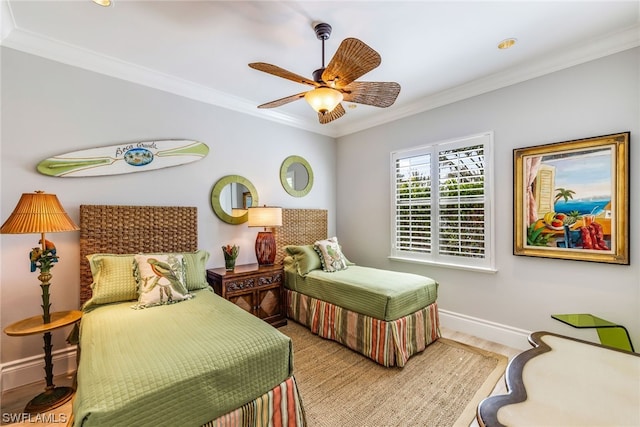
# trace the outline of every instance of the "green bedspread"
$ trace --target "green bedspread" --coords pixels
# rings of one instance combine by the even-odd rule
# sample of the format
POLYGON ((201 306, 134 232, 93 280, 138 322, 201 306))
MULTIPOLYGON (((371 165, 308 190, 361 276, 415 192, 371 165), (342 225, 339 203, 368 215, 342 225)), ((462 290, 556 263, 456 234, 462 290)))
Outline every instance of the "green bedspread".
POLYGON ((437 284, 433 279, 415 274, 391 271, 353 265, 344 270, 329 273, 318 269, 310 271, 305 277, 299 275, 294 266, 285 262, 286 275, 285 286, 290 289, 362 314, 386 321, 394 320, 413 313, 435 302, 437 298, 437 284))
POLYGON ((135 310, 130 308, 135 302, 121 303, 103 306, 84 314, 81 323, 80 336, 81 356, 77 374, 78 388, 73 407, 75 426, 198 426, 233 410, 265 393, 293 374, 293 359, 291 340, 271 326, 211 292, 203 289, 192 299, 171 305, 135 310))

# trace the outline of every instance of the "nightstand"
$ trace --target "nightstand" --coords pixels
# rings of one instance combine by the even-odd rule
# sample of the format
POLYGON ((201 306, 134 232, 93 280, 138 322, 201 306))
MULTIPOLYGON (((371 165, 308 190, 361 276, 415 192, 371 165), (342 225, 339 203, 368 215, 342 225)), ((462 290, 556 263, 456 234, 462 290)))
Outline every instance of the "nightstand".
POLYGON ((237 305, 252 314, 276 327, 286 325, 287 321, 285 311, 283 286, 284 272, 282 265, 259 266, 258 264, 249 264, 245 265, 236 265, 234 271, 227 271, 223 268, 207 269, 207 280, 217 294, 237 305))

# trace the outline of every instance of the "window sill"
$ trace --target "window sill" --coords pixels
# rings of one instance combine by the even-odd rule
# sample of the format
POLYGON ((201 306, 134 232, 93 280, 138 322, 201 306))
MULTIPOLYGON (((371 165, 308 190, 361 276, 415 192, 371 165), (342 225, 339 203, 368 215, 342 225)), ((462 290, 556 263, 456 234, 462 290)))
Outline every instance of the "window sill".
POLYGON ((417 259, 405 257, 394 256, 390 256, 387 258, 393 261, 413 263, 415 264, 430 265, 438 267, 448 268, 455 269, 478 272, 483 273, 494 274, 498 272, 498 270, 492 267, 485 267, 465 265, 461 265, 448 263, 417 259))

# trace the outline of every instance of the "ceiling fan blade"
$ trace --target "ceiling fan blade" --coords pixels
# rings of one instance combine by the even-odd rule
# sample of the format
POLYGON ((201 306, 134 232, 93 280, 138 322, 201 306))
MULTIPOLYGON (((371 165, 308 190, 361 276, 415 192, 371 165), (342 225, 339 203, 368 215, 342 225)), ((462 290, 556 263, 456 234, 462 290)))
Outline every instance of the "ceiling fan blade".
POLYGON ((281 106, 305 97, 306 92, 302 92, 295 95, 293 95, 283 98, 266 103, 258 106, 258 108, 273 108, 281 106))
POLYGON ((319 122, 322 124, 326 124, 343 116, 346 112, 340 103, 330 112, 325 114, 319 113, 318 112, 319 122))
POLYGON ((318 87, 320 84, 310 79, 308 79, 299 75, 274 65, 261 62, 247 64, 252 68, 261 71, 283 78, 296 82, 313 86, 318 87))
POLYGON ((353 38, 348 38, 343 40, 338 49, 326 68, 322 75, 322 80, 327 83, 334 82, 337 88, 342 88, 358 78, 379 66, 381 62, 381 57, 377 52, 360 40, 353 38))
POLYGON ((391 106, 395 101, 399 93, 401 88, 399 84, 395 82, 354 82, 342 88, 343 96, 343 100, 347 102, 351 102, 385 108, 391 106))

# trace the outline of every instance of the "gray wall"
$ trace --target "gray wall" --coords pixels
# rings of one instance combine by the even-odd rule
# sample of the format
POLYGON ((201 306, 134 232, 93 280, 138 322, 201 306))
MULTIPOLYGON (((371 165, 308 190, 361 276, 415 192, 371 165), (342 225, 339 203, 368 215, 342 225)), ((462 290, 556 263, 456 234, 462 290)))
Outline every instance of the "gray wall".
MULTIPOLYGON (((238 263, 255 262, 254 246, 257 229, 225 224, 215 216, 210 206, 210 192, 217 179, 229 174, 242 175, 251 181, 258 191, 260 203, 293 208, 325 208, 329 210, 329 228, 335 233, 335 143, 333 139, 206 104, 5 48, 2 48, 1 206, 0 215, 3 222, 9 216, 22 193, 40 190, 56 194, 71 217, 78 222, 79 204, 189 205, 198 207, 200 247, 212 253, 208 267, 223 266, 222 244, 235 243, 241 246, 238 263), (57 178, 41 175, 35 169, 36 164, 45 158, 70 151, 134 141, 182 138, 203 141, 210 147, 210 154, 201 161, 182 166, 132 174, 85 178, 57 178), (312 165, 316 181, 309 195, 303 198, 295 198, 287 194, 279 182, 280 164, 290 155, 301 155, 312 165)), ((38 235, 1 235, 0 284, 1 327, 26 317, 41 314, 38 274, 29 272, 28 253, 38 242, 38 235)), ((58 233, 47 236, 57 245, 61 260, 52 270, 51 302, 53 311, 77 309, 79 284, 79 233, 58 233)), ((42 336, 18 338, 1 335, 1 363, 5 373, 30 363, 40 363, 42 336)), ((54 333, 54 351, 65 349, 66 331, 54 333)), ((38 367, 35 380, 42 378, 42 370, 38 367)))
POLYGON ((338 175, 337 224, 338 236, 348 258, 359 264, 429 275, 439 281, 439 303, 445 323, 505 342, 504 335, 514 333, 520 341, 507 343, 527 348, 523 333, 538 330, 549 330, 585 338, 594 331, 578 331, 549 318, 553 313, 591 313, 627 326, 637 347, 640 348, 640 253, 637 249, 640 224, 636 219, 638 215, 637 185, 640 178, 640 150, 636 147, 640 133, 640 49, 634 49, 439 108, 382 126, 338 139, 337 164, 338 175), (513 256, 513 208, 512 149, 631 130, 630 165, 630 218, 631 266, 626 266, 513 256), (399 262, 386 259, 390 253, 390 151, 479 133, 484 131, 494 131, 496 258, 497 274, 488 274, 399 262))
MULTIPOLYGON (((289 207, 329 209, 329 233, 338 235, 348 257, 359 264, 429 275, 441 282, 439 301, 444 325, 526 349, 524 335, 530 330, 548 330, 593 339, 592 331, 577 331, 550 319, 549 314, 589 312, 628 326, 636 346, 640 346, 640 257, 634 246, 639 234, 637 199, 631 198, 631 266, 623 266, 512 256, 512 150, 516 148, 631 130, 631 195, 639 178, 640 150, 634 149, 640 129, 640 49, 631 50, 348 136, 338 140, 299 130, 1 47, 2 63, 2 121, 0 153, 0 217, 5 221, 22 193, 40 189, 57 195, 73 219, 77 220, 79 204, 193 205, 199 208, 200 246, 212 253, 209 267, 224 265, 219 246, 230 242, 241 245, 239 263, 254 262, 253 246, 256 230, 222 223, 214 216, 209 203, 210 189, 220 177, 230 174, 244 175, 257 187, 261 203, 289 207), (390 151, 490 130, 494 132, 496 243, 497 273, 490 274, 388 261, 390 236, 390 151), (193 164, 137 174, 88 178, 51 178, 36 173, 35 166, 40 160, 63 152, 133 141, 172 138, 198 139, 210 145, 210 156, 193 164), (308 159, 314 171, 314 188, 306 198, 292 198, 279 184, 279 167, 287 156, 296 154, 308 159)), ((0 235, 0 326, 41 313, 37 274, 29 272, 27 253, 38 241, 37 235, 0 235)), ((0 353, 3 389, 15 386, 14 379, 41 380, 41 336, 15 338, 2 335, 0 353)), ((50 234, 63 258, 52 271, 52 310, 65 310, 78 308, 78 233, 50 234)), ((64 351, 67 330, 54 333, 54 351, 64 351)), ((64 370, 69 358, 61 353, 56 364, 57 371, 64 370)))

